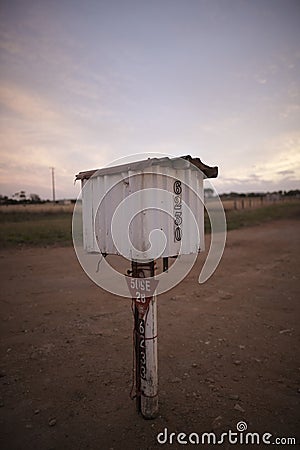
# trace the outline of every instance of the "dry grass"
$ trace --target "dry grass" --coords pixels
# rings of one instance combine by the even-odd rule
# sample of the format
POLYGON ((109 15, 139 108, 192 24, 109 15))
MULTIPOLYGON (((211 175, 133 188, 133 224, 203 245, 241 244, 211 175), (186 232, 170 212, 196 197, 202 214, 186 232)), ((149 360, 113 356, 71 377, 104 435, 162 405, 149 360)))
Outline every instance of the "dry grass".
POLYGON ((53 214, 62 213, 73 213, 74 204, 63 205, 61 204, 43 203, 41 204, 27 204, 17 205, 19 204, 11 205, 0 205, 0 213, 10 213, 14 212, 22 214, 23 213, 55 213, 53 214))
MULTIPOLYGON (((295 200, 275 202, 270 202, 255 208, 256 207, 240 209, 227 209, 224 207, 226 214, 227 229, 228 231, 236 229, 258 225, 269 221, 281 219, 300 219, 300 199, 295 200)), ((210 234, 210 223, 207 214, 205 214, 205 232, 210 234)))
MULTIPOLYGON (((42 205, 18 205, 4 206, 0 207, 0 246, 6 248, 20 246, 72 245, 71 225, 72 219, 73 205, 59 205, 46 204, 42 205)), ((226 217, 228 230, 255 225, 269 221, 284 218, 300 218, 300 200, 288 202, 280 202, 261 206, 258 208, 253 207, 237 210, 226 210, 226 217)), ((206 216, 205 225, 206 232, 210 232, 210 225, 206 216)))
POLYGON ((10 205, 7 207, 1 207, 0 212, 0 246, 3 248, 18 246, 38 246, 61 245, 71 245, 72 242, 71 229, 73 205, 52 205, 46 204, 44 205, 10 205))

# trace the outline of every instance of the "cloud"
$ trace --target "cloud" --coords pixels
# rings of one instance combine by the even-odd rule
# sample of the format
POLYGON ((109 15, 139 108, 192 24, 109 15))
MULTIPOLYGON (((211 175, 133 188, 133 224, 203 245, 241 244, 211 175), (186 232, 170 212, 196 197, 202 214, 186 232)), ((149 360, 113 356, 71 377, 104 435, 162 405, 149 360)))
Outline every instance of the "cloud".
POLYGON ((2 84, 0 87, 0 99, 2 106, 12 113, 14 113, 26 120, 42 122, 40 120, 46 121, 51 123, 64 121, 62 115, 53 109, 49 102, 47 102, 36 94, 28 92, 16 85, 6 84, 2 84))
MULTIPOLYGON (((240 192, 241 193, 257 192, 257 193, 261 192, 285 190, 299 189, 300 183, 300 177, 294 179, 288 178, 282 178, 279 180, 274 180, 262 177, 258 180, 254 180, 250 178, 226 178, 221 176, 220 179, 212 180, 212 184, 215 186, 218 193, 240 192)), ((205 188, 205 182, 204 185, 205 188)))
MULTIPOLYGON (((285 178, 297 180, 300 174, 298 121, 299 109, 298 56, 288 44, 282 28, 276 30, 266 49, 263 40, 266 35, 264 22, 261 37, 257 30, 257 20, 249 24, 254 39, 251 43, 252 53, 244 40, 239 47, 224 22, 216 34, 207 33, 206 26, 199 28, 199 20, 184 8, 184 15, 164 16, 168 10, 162 9, 154 39, 151 19, 142 6, 132 17, 130 8, 120 15, 114 8, 93 5, 70 9, 67 1, 55 6, 46 2, 7 2, 2 16, 0 96, 3 108, 1 134, 1 157, 3 165, 0 175, 11 186, 19 183, 44 189, 49 180, 49 166, 55 166, 58 185, 67 189, 76 171, 100 167, 116 157, 141 151, 165 151, 180 155, 188 153, 202 157, 208 164, 220 166, 220 178, 216 181, 242 190, 284 182, 285 178), (179 25, 193 32, 182 37, 176 30, 179 25), (210 35, 211 45, 207 49, 206 40, 210 35)), ((222 9, 217 9, 217 17, 224 16, 222 9)), ((235 25, 241 26, 238 15, 235 25)))
POLYGON ((21 53, 21 48, 18 42, 12 38, 10 34, 2 30, 0 33, 0 48, 2 51, 2 58, 4 57, 4 53, 8 54, 9 55, 20 55, 21 53))
POLYGON ((0 130, 1 136, 1 150, 2 160, 18 164, 27 165, 37 164, 42 165, 51 165, 57 161, 62 155, 62 146, 68 144, 73 140, 72 135, 72 127, 63 113, 58 110, 47 97, 42 97, 31 91, 27 91, 16 85, 10 84, 3 84, 0 87, 0 101, 5 113, 0 130))
POLYGON ((285 105, 283 105, 282 110, 280 113, 280 116, 284 119, 291 118, 297 116, 299 116, 300 109, 300 105, 296 103, 289 103, 285 105))
POLYGON ((268 81, 267 80, 266 78, 259 77, 255 77, 256 81, 260 84, 264 84, 268 81))
POLYGON ((55 166, 56 170, 58 192, 64 193, 68 192, 69 196, 74 196, 74 191, 72 183, 75 173, 81 170, 99 167, 105 163, 105 159, 112 151, 106 144, 98 145, 89 138, 89 133, 76 122, 71 119, 67 114, 46 97, 42 97, 17 85, 7 83, 0 86, 0 101, 4 112, 0 130, 0 141, 1 165, 0 169, 1 185, 5 192, 10 195, 12 191, 23 189, 27 186, 33 192, 41 193, 45 192, 44 185, 47 179, 50 166, 55 166))
POLYGON ((229 158, 219 159, 220 171, 220 175, 214 182, 220 193, 221 192, 235 191, 240 192, 255 192, 268 190, 271 191, 283 189, 299 189, 300 185, 300 131, 292 132, 278 133, 275 137, 267 139, 263 143, 260 141, 251 143, 251 147, 243 149, 245 153, 243 154, 242 150, 236 150, 237 157, 234 159, 235 149, 231 149, 229 158))
POLYGON ((295 171, 293 170, 281 170, 283 171, 278 171, 277 174, 284 175, 291 175, 295 174, 295 171))

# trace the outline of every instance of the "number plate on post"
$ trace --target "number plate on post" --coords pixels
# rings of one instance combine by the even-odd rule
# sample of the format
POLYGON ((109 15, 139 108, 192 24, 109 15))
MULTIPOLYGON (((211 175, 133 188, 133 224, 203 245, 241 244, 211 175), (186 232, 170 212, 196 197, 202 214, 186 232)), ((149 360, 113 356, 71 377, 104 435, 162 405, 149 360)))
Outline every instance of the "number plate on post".
POLYGON ((140 278, 126 277, 126 281, 131 295, 134 300, 140 316, 142 318, 145 314, 148 308, 150 301, 154 294, 156 288, 158 284, 158 280, 151 278, 140 278))

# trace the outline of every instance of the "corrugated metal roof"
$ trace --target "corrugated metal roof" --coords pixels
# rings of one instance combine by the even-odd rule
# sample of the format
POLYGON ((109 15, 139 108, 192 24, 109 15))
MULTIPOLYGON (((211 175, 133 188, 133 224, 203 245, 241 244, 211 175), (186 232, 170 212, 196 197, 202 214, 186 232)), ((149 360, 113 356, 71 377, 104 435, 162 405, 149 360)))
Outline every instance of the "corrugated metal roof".
POLYGON ((194 158, 189 155, 180 157, 174 158, 163 157, 165 158, 149 158, 145 160, 128 163, 112 167, 107 167, 105 168, 79 172, 76 176, 76 180, 82 179, 88 179, 97 173, 97 176, 115 174, 122 172, 135 171, 142 171, 147 168, 157 165, 185 169, 193 169, 193 166, 201 170, 206 178, 216 178, 218 175, 218 167, 211 167, 205 164, 198 158, 194 158))

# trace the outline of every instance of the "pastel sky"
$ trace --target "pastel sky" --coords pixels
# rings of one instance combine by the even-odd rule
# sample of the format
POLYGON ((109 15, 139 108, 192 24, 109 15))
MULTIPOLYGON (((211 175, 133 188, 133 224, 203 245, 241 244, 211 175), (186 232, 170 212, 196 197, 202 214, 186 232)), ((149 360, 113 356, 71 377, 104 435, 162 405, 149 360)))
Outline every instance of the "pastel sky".
POLYGON ((0 193, 8 196, 21 189, 51 199, 51 166, 55 167, 57 198, 76 197, 80 187, 73 185, 74 175, 82 170, 102 167, 117 158, 135 153, 167 152, 178 156, 188 154, 199 157, 207 164, 219 166, 220 176, 214 183, 220 193, 234 191, 242 192, 300 188, 300 0, 120 0, 0 0, 1 41, 0 82, 1 114, 1 146, 0 193))

